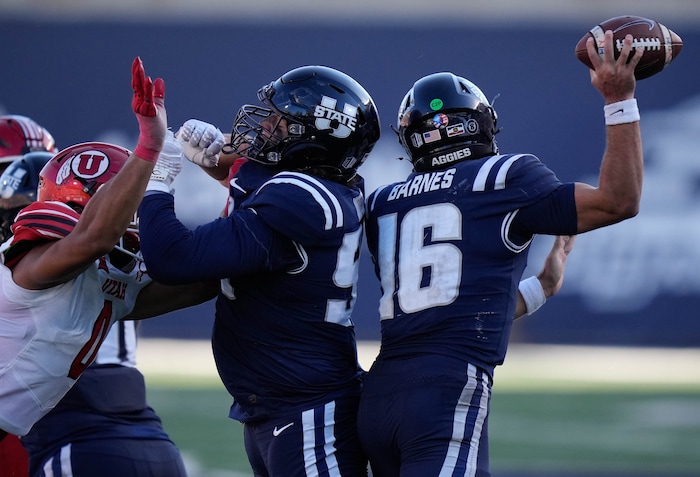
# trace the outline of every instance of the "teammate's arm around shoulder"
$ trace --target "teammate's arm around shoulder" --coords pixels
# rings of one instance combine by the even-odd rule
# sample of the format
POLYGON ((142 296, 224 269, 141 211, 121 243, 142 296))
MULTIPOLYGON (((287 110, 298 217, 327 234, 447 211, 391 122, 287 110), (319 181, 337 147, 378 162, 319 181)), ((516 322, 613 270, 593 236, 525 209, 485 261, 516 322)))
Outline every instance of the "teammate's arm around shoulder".
POLYGON ((579 233, 616 223, 635 216, 638 212, 642 189, 643 161, 641 134, 639 124, 639 114, 634 96, 636 84, 634 69, 642 55, 641 48, 635 50, 630 61, 625 62, 632 50, 632 38, 630 34, 625 38, 619 58, 615 60, 613 54, 614 49, 612 31, 605 32, 604 55, 599 56, 591 39, 587 44, 589 56, 594 67, 590 74, 592 84, 601 94, 605 101, 604 113, 606 125, 607 143, 600 170, 598 187, 580 183, 576 183, 575 196, 579 233))
POLYGON ((132 67, 132 86, 134 91, 132 106, 139 124, 140 134, 136 149, 113 178, 99 188, 86 205, 74 229, 62 239, 35 246, 13 267, 13 280, 19 285, 28 289, 44 289, 75 278, 101 256, 109 252, 124 233, 140 203, 155 163, 163 146, 167 127, 167 118, 164 103, 164 82, 160 77, 153 81, 145 75, 141 58, 135 58, 132 67))

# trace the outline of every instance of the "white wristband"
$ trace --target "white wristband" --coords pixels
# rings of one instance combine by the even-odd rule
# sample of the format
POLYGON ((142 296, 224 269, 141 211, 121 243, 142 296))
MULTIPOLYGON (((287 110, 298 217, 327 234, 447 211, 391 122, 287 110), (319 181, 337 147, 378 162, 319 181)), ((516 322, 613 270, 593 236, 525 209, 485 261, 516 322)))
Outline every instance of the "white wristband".
POLYGON ((522 296, 526 306, 526 314, 530 315, 539 309, 546 301, 546 297, 540 281, 535 275, 524 280, 520 281, 518 288, 519 291, 522 296))
POLYGON ((149 180, 148 185, 147 183, 146 191, 152 191, 163 192, 172 194, 173 191, 165 182, 157 180, 149 180))
POLYGON ((632 99, 625 100, 609 104, 604 106, 605 123, 607 126, 635 122, 640 120, 640 116, 636 99, 632 98, 632 99))

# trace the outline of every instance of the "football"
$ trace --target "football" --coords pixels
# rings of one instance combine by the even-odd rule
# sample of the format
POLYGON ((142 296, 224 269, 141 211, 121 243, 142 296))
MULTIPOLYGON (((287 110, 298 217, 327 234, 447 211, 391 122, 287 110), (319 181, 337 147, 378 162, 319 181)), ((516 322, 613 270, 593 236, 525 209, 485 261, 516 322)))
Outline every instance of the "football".
POLYGON ((592 67, 586 48, 586 40, 591 36, 595 39, 598 53, 603 54, 604 31, 612 30, 614 35, 615 59, 619 57, 625 36, 629 34, 633 37, 632 47, 642 46, 644 50, 643 55, 635 70, 635 78, 638 80, 650 77, 660 72, 680 54, 683 45, 682 38, 665 26, 653 20, 637 16, 619 16, 607 20, 589 30, 577 43, 575 49, 575 55, 581 62, 590 68, 592 67))

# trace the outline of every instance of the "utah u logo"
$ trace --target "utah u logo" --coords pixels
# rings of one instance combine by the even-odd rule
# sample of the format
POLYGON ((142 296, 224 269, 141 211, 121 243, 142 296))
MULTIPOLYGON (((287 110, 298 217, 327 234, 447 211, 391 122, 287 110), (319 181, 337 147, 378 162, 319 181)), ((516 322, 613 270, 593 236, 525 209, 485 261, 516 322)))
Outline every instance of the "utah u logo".
POLYGON ((71 162, 71 167, 75 175, 87 179, 98 177, 105 173, 109 167, 110 162, 107 156, 103 153, 99 151, 86 151, 75 156, 71 162))
POLYGON ((342 139, 348 137, 356 128, 358 109, 356 106, 345 104, 342 112, 336 110, 337 100, 333 98, 322 96, 321 104, 315 107, 314 116, 316 117, 315 126, 318 130, 323 130, 332 129, 331 135, 342 139))
POLYGON ((88 180, 93 179, 102 175, 108 171, 110 164, 110 160, 105 154, 100 151, 94 150, 88 150, 78 154, 63 163, 57 173, 56 180, 56 184, 61 184, 65 181, 70 179, 71 175, 88 180))

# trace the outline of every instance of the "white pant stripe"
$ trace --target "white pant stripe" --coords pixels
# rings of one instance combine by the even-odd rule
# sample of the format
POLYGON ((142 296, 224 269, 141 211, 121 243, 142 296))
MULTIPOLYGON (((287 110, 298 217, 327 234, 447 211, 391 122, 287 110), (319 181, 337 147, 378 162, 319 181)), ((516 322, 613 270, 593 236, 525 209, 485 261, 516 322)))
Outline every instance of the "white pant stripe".
POLYGON ((453 421, 453 431, 447 453, 440 472, 439 477, 451 477, 455 469, 461 448, 464 442, 468 413, 470 409, 470 403, 478 384, 482 391, 480 406, 469 445, 467 457, 467 468, 464 477, 474 477, 476 470, 476 463, 483 424, 487 415, 489 393, 485 375, 478 383, 476 376, 476 367, 468 364, 468 379, 456 406, 453 421))
POLYGON ((340 474, 335 451, 335 417, 335 401, 332 401, 324 406, 324 437, 325 441, 324 446, 324 453, 327 467, 329 471, 329 475, 334 476, 341 477, 340 474))
POLYGON ((307 477, 316 477, 319 475, 318 468, 316 463, 315 444, 314 415, 314 410, 310 409, 302 413, 303 443, 303 451, 306 474, 307 477))
POLYGON ((44 465, 43 470, 45 477, 73 477, 71 461, 71 444, 68 444, 60 449, 59 453, 60 467, 60 474, 56 475, 53 470, 54 457, 50 458, 44 465))
MULTIPOLYGON (((313 409, 302 412, 303 440, 303 451, 306 474, 307 477, 319 477, 319 471, 316 450, 315 414, 313 409)), ((323 431, 324 441, 322 445, 324 452, 324 460, 330 476, 341 477, 335 453, 335 400, 324 406, 323 413, 324 420, 323 423, 324 427, 323 431)))
POLYGON ((478 452, 484 423, 487 416, 489 396, 490 392, 486 375, 482 373, 480 387, 482 391, 478 414, 477 416, 471 441, 469 455, 467 461, 467 468, 465 472, 465 476, 475 476, 477 465, 478 452))

